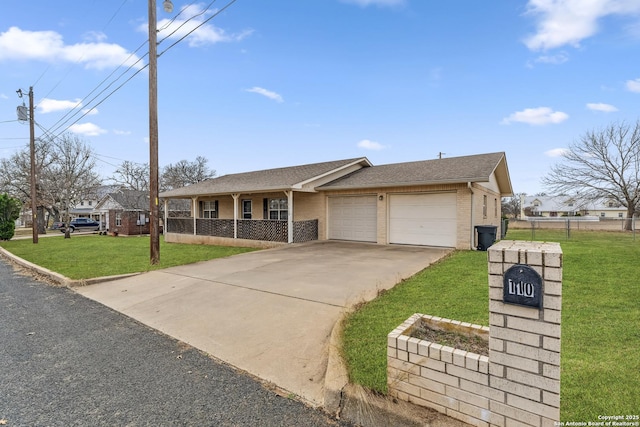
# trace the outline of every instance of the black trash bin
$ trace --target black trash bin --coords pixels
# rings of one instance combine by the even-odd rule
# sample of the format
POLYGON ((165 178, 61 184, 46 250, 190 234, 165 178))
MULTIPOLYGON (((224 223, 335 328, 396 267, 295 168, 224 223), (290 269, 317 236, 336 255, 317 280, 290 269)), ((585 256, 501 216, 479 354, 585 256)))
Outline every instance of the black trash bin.
POLYGON ((490 246, 494 244, 496 240, 497 230, 497 226, 487 225, 482 225, 480 226, 475 226, 475 229, 478 235, 478 241, 477 250, 486 251, 490 246))

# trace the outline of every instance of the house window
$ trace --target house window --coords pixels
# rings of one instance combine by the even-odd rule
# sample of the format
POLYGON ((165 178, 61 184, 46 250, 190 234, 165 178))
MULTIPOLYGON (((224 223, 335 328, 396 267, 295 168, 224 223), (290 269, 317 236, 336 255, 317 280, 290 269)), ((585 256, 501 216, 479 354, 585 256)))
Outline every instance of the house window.
POLYGON ((288 203, 287 199, 269 199, 269 219, 274 220, 288 220, 288 203))
POLYGON ((209 219, 218 218, 218 208, 217 210, 218 205, 217 201, 200 201, 200 218, 204 218, 209 219))
POLYGON ((88 201, 88 206, 92 206, 92 201, 88 201))
POLYGON ((613 202, 609 202, 608 205, 608 207, 612 208, 613 206, 614 208, 614 203, 613 202))
POLYGON ((486 218, 487 218, 487 195, 484 195, 483 198, 483 217, 486 218))
POLYGON ((498 202, 496 197, 494 200, 494 217, 497 218, 498 216, 498 202))
POLYGON ((242 200, 242 218, 245 219, 252 219, 252 201, 250 200, 242 200))
POLYGON ((117 212, 116 214, 115 221, 115 225, 118 226, 122 226, 122 216, 121 212, 117 212))
POLYGON ((80 206, 84 206, 84 201, 81 201, 80 204, 80 206))
POLYGON ((605 216, 605 212, 601 212, 600 215, 600 217, 604 218, 605 216))
POLYGON ((618 218, 623 218, 623 213, 618 213, 618 218))

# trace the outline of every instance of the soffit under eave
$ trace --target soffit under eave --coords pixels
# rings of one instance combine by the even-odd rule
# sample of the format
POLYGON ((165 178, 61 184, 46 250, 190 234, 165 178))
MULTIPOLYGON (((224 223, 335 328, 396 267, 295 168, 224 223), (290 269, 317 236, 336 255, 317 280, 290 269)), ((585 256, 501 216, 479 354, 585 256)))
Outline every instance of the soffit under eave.
POLYGON ((283 193, 287 191, 302 192, 308 193, 309 192, 318 192, 313 189, 301 188, 290 188, 278 188, 260 189, 248 191, 237 191, 214 193, 204 193, 190 194, 174 196, 165 197, 161 196, 160 199, 167 200, 180 200, 191 199, 195 197, 201 198, 208 197, 206 198, 227 196, 232 197, 233 194, 247 195, 271 193, 283 193))
POLYGON ((493 172, 499 187, 501 197, 509 197, 513 195, 513 190, 507 165, 505 156, 502 157, 496 166, 493 172))
POLYGON ((481 177, 479 178, 471 178, 448 180, 429 181, 419 182, 415 181, 409 182, 399 182, 379 184, 361 185, 337 186, 323 187, 316 189, 319 191, 325 192, 363 189, 370 190, 378 188, 383 189, 402 187, 422 187, 427 186, 450 185, 463 185, 465 186, 470 182, 474 183, 479 182, 491 182, 487 177, 481 177))

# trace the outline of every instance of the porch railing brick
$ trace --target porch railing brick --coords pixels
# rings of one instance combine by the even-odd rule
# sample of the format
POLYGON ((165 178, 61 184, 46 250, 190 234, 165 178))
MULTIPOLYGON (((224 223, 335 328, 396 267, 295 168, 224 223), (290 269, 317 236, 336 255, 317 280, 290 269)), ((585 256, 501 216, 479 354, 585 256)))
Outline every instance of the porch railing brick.
POLYGON ((193 218, 168 218, 167 225, 167 231, 172 233, 187 234, 193 234, 193 218))
MULTIPOLYGON (((281 220, 238 220, 237 239, 244 239, 277 242, 288 242, 288 222, 281 220)), ((234 238, 234 219, 212 219, 196 218, 196 235, 234 238)), ((293 222, 293 242, 300 243, 318 239, 318 219, 293 222)), ((187 234, 194 234, 193 225, 193 217, 189 218, 167 218, 167 231, 172 233, 187 234)))
POLYGON ((196 221, 196 235, 200 235, 224 237, 228 237, 233 238, 234 234, 234 221, 231 219, 210 219, 198 218, 196 221))

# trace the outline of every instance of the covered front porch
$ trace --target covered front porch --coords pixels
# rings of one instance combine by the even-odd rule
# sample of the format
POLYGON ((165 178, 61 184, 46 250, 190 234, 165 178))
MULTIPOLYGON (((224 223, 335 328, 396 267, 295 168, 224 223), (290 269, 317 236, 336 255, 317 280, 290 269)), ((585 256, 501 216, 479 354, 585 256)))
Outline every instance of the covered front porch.
MULTIPOLYGON (((251 194, 236 193, 225 195, 196 196, 185 202, 184 209, 175 210, 176 202, 171 202, 175 207, 172 211, 169 198, 164 200, 165 224, 165 238, 169 241, 250 246, 275 246, 279 244, 296 243, 318 240, 318 218, 306 218, 294 219, 294 191, 288 190, 282 192, 251 194)), ((303 202, 309 198, 299 193, 295 198, 303 202)))

